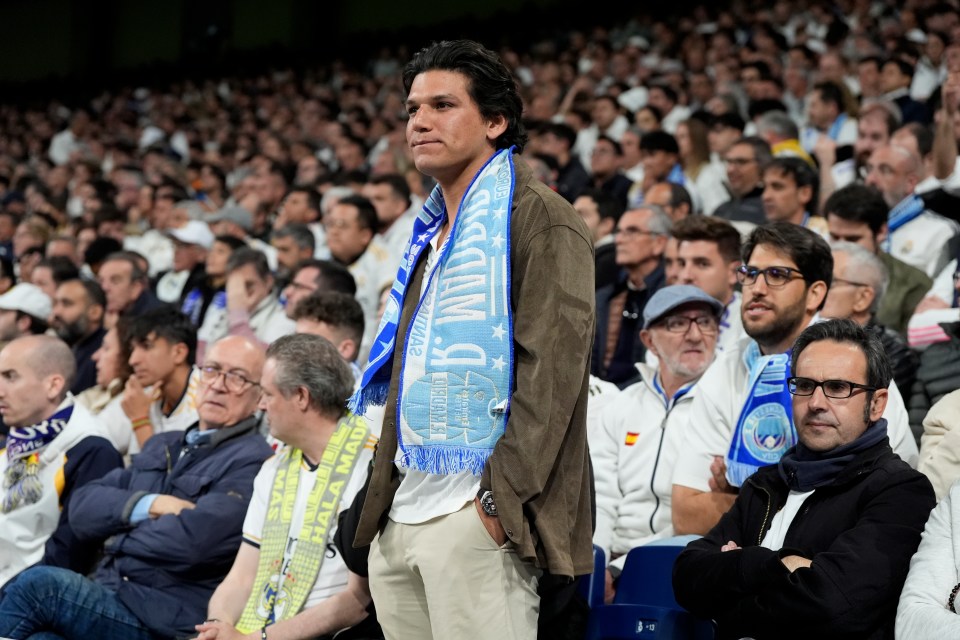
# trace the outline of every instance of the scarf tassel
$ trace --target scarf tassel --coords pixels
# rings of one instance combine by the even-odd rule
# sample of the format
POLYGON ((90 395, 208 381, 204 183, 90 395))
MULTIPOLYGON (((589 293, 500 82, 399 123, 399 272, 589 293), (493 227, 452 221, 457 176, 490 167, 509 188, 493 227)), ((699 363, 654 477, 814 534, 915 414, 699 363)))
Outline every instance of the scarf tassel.
POLYGON ((383 381, 373 382, 355 392, 348 401, 347 406, 350 411, 354 414, 360 416, 364 415, 369 406, 373 405, 377 406, 381 406, 385 404, 389 390, 389 380, 383 381))
POLYGON ((480 476, 493 449, 473 449, 462 447, 434 446, 427 447, 419 446, 403 453, 401 464, 405 467, 421 470, 429 473, 446 475, 469 471, 476 476, 480 476))

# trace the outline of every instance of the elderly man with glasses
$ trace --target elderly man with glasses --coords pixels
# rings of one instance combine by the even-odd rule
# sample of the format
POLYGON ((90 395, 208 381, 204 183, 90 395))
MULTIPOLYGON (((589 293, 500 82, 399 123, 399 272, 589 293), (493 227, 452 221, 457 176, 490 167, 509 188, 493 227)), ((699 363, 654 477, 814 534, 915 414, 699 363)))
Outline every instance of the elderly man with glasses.
POLYGON ((723 638, 892 638, 898 599, 935 497, 929 480, 898 457, 891 448, 887 422, 882 417, 889 396, 890 366, 879 339, 852 320, 830 320, 807 327, 792 345, 790 368, 795 373, 786 380, 799 442, 786 451, 778 464, 766 466, 747 479, 732 507, 706 536, 689 544, 674 565, 674 589, 678 602, 700 616, 715 619, 723 638))
POLYGON ((644 205, 627 211, 620 217, 614 234, 615 262, 620 270, 616 282, 599 288, 596 293, 596 332, 592 356, 591 373, 600 379, 615 383, 622 388, 637 380, 638 374, 634 364, 644 360, 645 348, 639 337, 640 320, 646 303, 655 292, 665 285, 663 258, 673 222, 661 207, 654 205, 644 205))
POLYGON ((646 304, 640 339, 659 361, 659 368, 655 369, 643 363, 637 364, 642 379, 615 396, 599 415, 596 429, 588 434, 596 487, 597 521, 593 542, 602 547, 610 561, 607 571, 607 599, 612 600, 615 584, 630 549, 656 539, 672 535, 671 506, 672 474, 696 389, 696 382, 714 359, 723 304, 692 284, 663 287, 646 304))
MULTIPOLYGON (((788 222, 777 222, 755 228, 745 243, 737 276, 742 287, 741 320, 747 336, 732 349, 725 350, 703 375, 690 411, 690 419, 673 478, 673 522, 677 534, 706 534, 735 501, 737 489, 758 468, 777 463, 785 452, 797 442, 792 406, 786 383, 791 374, 790 349, 798 335, 818 319, 832 280, 833 260, 829 245, 816 233, 788 222)), ((918 456, 903 400, 895 384, 891 382, 885 416, 888 420, 892 447, 913 467, 918 456)))
POLYGON ((8 583, 0 607, 0 638, 21 638, 47 636, 146 640, 193 635, 195 625, 205 619, 207 601, 229 570, 241 540, 242 525, 258 471, 272 451, 258 431, 257 409, 264 358, 263 348, 251 339, 232 335, 210 346, 201 369, 197 411, 200 419, 186 430, 159 433, 150 439, 128 469, 118 469, 76 491, 70 503, 70 525, 78 539, 104 543, 105 555, 92 580, 68 570, 43 566, 30 568, 8 583))

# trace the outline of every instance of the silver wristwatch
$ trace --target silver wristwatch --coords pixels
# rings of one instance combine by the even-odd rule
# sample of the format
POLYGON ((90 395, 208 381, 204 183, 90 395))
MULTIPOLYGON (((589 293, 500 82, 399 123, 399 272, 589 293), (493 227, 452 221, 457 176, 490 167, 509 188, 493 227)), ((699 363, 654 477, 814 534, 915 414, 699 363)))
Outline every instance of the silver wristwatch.
POLYGON ((478 494, 481 507, 486 515, 493 517, 498 517, 498 512, 494 500, 492 491, 481 489, 478 494))

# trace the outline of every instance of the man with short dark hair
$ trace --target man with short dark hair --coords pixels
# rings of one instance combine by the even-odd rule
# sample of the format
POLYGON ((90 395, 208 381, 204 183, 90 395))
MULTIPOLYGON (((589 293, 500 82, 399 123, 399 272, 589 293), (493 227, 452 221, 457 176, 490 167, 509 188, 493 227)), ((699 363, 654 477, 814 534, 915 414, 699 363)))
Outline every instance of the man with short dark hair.
POLYGON ((915 122, 930 123, 930 114, 926 105, 913 99, 909 90, 912 82, 914 71, 914 65, 900 57, 891 57, 882 64, 881 71, 881 87, 884 93, 882 98, 894 102, 900 109, 903 123, 915 122))
POLYGON ((126 469, 117 469, 77 491, 71 501, 70 527, 79 539, 104 547, 104 557, 92 580, 76 572, 53 567, 32 567, 7 585, 0 607, 0 637, 22 638, 51 633, 68 638, 116 638, 146 640, 194 635, 196 624, 204 619, 208 600, 229 569, 241 540, 241 529, 257 472, 273 452, 258 431, 255 413, 261 391, 259 383, 264 360, 263 350, 254 342, 242 337, 228 337, 210 347, 203 368, 203 380, 199 390, 198 420, 185 431, 165 432, 152 438, 126 469), (57 606, 37 606, 39 601, 54 602, 57 606))
POLYGON ((864 185, 850 185, 835 192, 827 200, 823 208, 827 221, 830 240, 855 243, 876 254, 884 264, 888 272, 889 282, 876 313, 878 322, 905 335, 909 320, 915 309, 932 285, 932 280, 924 271, 906 263, 881 249, 881 245, 888 235, 888 207, 878 191, 864 185))
POLYGON ((555 157, 560 167, 557 178, 557 192, 567 200, 572 203, 590 183, 590 176, 580 158, 573 150, 576 143, 577 135, 573 128, 563 123, 547 123, 541 128, 539 136, 540 145, 543 152, 555 157))
POLYGON ((722 637, 789 638, 831 637, 892 638, 899 595, 926 521, 936 501, 930 481, 899 458, 891 448, 884 415, 891 369, 878 339, 850 320, 834 320, 812 325, 802 332, 792 347, 791 376, 787 380, 799 440, 776 464, 764 467, 747 480, 732 507, 704 538, 691 542, 674 564, 674 589, 678 602, 698 615, 716 620, 722 637))
POLYGON ((355 378, 358 382, 363 371, 355 363, 360 352, 364 331, 364 320, 363 311, 358 302, 351 295, 334 291, 312 293, 296 305, 293 317, 296 323, 296 332, 321 336, 331 342, 351 368, 355 378))
POLYGON ((748 137, 739 140, 731 145, 723 155, 723 161, 726 167, 727 185, 732 199, 720 205, 715 210, 714 215, 730 221, 748 222, 758 226, 766 222, 762 201, 763 186, 761 169, 771 160, 770 146, 760 138, 748 137))
POLYGON ((404 176, 395 173, 372 176, 361 192, 375 207, 379 226, 373 242, 379 242, 388 253, 387 263, 396 268, 402 258, 408 241, 417 212, 417 207, 413 206, 409 184, 404 176))
POLYGON ((293 275, 293 271, 300 262, 312 258, 315 252, 315 239, 309 228, 305 225, 294 222, 274 231, 270 240, 271 244, 276 251, 277 259, 277 267, 275 273, 278 282, 277 286, 282 289, 293 275))
POLYGON ((315 292, 335 291, 355 296, 357 290, 355 281, 348 269, 333 261, 312 259, 301 262, 295 269, 292 280, 282 291, 285 302, 285 315, 292 320, 297 305, 301 300, 315 292))
POLYGON ((764 186, 762 201, 767 221, 784 221, 806 227, 824 237, 828 234, 826 221, 821 217, 816 215, 818 199, 818 178, 812 167, 802 159, 785 157, 772 159, 763 169, 762 177, 764 186))
POLYGON ((164 305, 150 290, 146 272, 142 267, 137 254, 125 251, 111 253, 104 261, 97 272, 97 279, 107 299, 107 326, 111 326, 118 315, 137 316, 164 305))
POLYGON ((695 216, 676 223, 671 230, 673 238, 677 243, 677 259, 678 283, 696 286, 724 305, 719 322, 719 336, 715 344, 720 352, 734 347, 745 336, 741 318, 741 295, 737 288, 737 269, 741 263, 741 234, 730 223, 712 216, 695 216))
POLYGON ((597 289, 612 283, 616 280, 618 272, 615 256, 614 230, 624 211, 623 203, 607 192, 600 189, 586 189, 573 202, 574 207, 589 229, 593 239, 595 251, 595 285, 597 289))
POLYGON ((132 319, 128 333, 130 355, 128 360, 132 373, 125 385, 121 406, 131 424, 132 430, 128 451, 136 454, 148 439, 158 433, 183 430, 195 421, 197 416, 197 390, 199 383, 199 371, 194 367, 197 346, 196 329, 187 316, 170 307, 164 307, 132 319))
POLYGON ((102 290, 96 282, 79 279, 66 280, 57 288, 53 303, 50 324, 59 337, 71 347, 75 357, 77 370, 70 392, 77 394, 96 384, 96 365, 92 358, 93 354, 100 348, 106 331, 103 325, 106 305, 106 298, 102 290))
POLYGON ((807 111, 808 126, 802 130, 800 139, 803 147, 808 153, 812 153, 819 138, 825 136, 838 146, 851 145, 855 142, 857 135, 857 121, 846 114, 846 106, 845 89, 835 82, 826 80, 816 84, 808 96, 807 111))

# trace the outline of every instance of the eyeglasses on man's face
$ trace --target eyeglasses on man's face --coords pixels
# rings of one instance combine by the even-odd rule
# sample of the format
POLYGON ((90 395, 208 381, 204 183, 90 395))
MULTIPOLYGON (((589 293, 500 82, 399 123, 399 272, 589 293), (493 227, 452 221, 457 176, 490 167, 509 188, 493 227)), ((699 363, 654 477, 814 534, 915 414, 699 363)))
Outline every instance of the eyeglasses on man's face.
POLYGON ((252 386, 260 386, 258 382, 251 380, 240 374, 232 371, 227 371, 215 366, 205 366, 200 369, 200 380, 207 385, 212 385, 222 375, 225 388, 232 393, 237 394, 243 393, 252 386))
POLYGON ((804 377, 792 377, 787 380, 788 390, 792 395, 801 396, 812 396, 819 386, 827 398, 840 399, 848 398, 854 394, 856 390, 861 389, 867 391, 876 391, 876 388, 861 384, 839 379, 833 379, 818 381, 804 377))
POLYGON ((780 287, 785 285, 794 279, 801 279, 805 276, 796 269, 788 267, 778 266, 773 266, 762 269, 753 266, 745 265, 741 265, 736 271, 738 281, 740 284, 749 286, 755 284, 759 276, 762 274, 767 285, 771 287, 780 287))
POLYGON ((715 317, 708 315, 704 315, 693 318, 681 315, 669 316, 657 323, 657 326, 661 326, 669 332, 686 334, 689 330, 691 325, 695 324, 703 335, 713 335, 717 333, 718 329, 718 323, 715 317))

